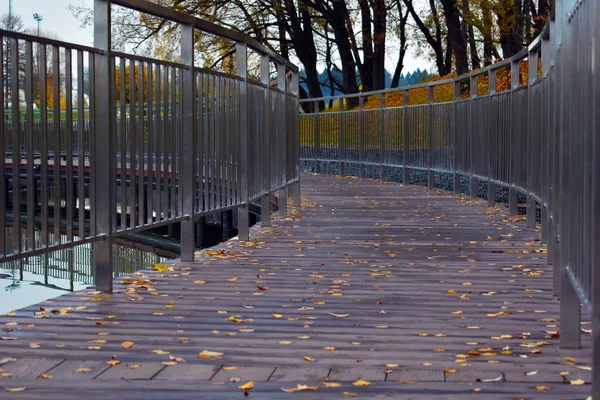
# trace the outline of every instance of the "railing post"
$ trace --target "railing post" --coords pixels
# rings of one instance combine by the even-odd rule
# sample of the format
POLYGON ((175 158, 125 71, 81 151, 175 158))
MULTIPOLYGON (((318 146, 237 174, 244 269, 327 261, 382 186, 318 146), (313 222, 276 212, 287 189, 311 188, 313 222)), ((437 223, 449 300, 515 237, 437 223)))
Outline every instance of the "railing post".
MULTIPOLYGON (((509 214, 513 215, 517 214, 518 210, 518 191, 516 190, 515 179, 515 161, 514 156, 512 153, 510 156, 509 169, 509 173, 511 184, 509 190, 509 214)), ((519 61, 511 62, 511 89, 516 89, 519 87, 520 79, 519 61)))
MULTIPOLYGON (((472 200, 477 200, 478 196, 478 181, 475 175, 475 164, 476 157, 481 156, 475 151, 474 146, 475 138, 474 138, 476 130, 475 127, 475 117, 473 109, 473 100, 471 100, 469 105, 470 105, 470 150, 471 158, 470 185, 470 196, 472 200)), ((471 99, 475 99, 477 96, 477 76, 470 76, 470 95, 471 99)))
POLYGON ((358 131, 359 137, 359 177, 364 178, 364 163, 363 165, 364 157, 364 138, 365 132, 364 127, 365 129, 364 107, 364 97, 361 95, 359 95, 359 133, 358 131))
POLYGON ((385 181, 385 172, 384 161, 386 145, 385 142, 385 106, 386 108, 385 94, 381 92, 380 97, 380 158, 380 180, 381 182, 385 181))
POLYGON ((341 96, 338 101, 339 102, 338 117, 338 131, 339 161, 340 175, 343 176, 345 175, 345 165, 344 161, 345 159, 345 147, 344 124, 344 100, 341 96))
MULTIPOLYGON (((538 65, 538 50, 536 49, 528 52, 528 89, 537 81, 538 65)), ((536 200, 533 198, 531 184, 528 184, 527 206, 526 215, 528 228, 535 228, 536 224, 536 200)), ((528 104, 527 111, 528 112, 527 125, 527 129, 537 129, 532 126, 531 119, 534 114, 532 111, 533 107, 542 107, 538 104, 534 104, 531 93, 528 93, 527 100, 528 104)), ((534 157, 529 157, 527 165, 527 173, 528 181, 531 180, 534 174, 539 174, 540 172, 535 168, 533 163, 534 157)), ((542 145, 544 144, 534 143, 531 138, 532 132, 528 130, 528 139, 529 143, 528 148, 534 149, 541 153, 542 145)))
MULTIPOLYGON (((295 175, 298 180, 293 185, 293 203, 294 207, 301 207, 301 195, 299 151, 300 147, 299 126, 299 115, 296 111, 294 119, 294 141, 293 145, 295 146, 294 157, 295 168, 294 166, 295 175)), ((299 77, 297 71, 292 71, 290 92, 296 97, 296 107, 293 109, 298 109, 297 104, 297 100, 299 92, 299 77)))
POLYGON ((319 101, 315 101, 314 103, 314 149, 315 169, 315 173, 319 173, 320 171, 319 165, 320 161, 319 162, 320 156, 320 130, 319 105, 319 101))
POLYGON ((194 53, 194 27, 190 24, 181 24, 181 63, 189 67, 182 70, 183 77, 182 98, 182 141, 181 145, 182 153, 180 175, 179 195, 181 196, 182 214, 189 217, 181 222, 181 261, 193 261, 195 252, 194 227, 194 211, 196 188, 196 163, 194 151, 196 147, 194 138, 196 133, 195 102, 194 53))
POLYGON ((268 55, 261 55, 260 76, 261 83, 266 84, 264 99, 265 102, 263 120, 264 125, 262 146, 263 150, 263 156, 261 161, 264 173, 263 178, 263 184, 266 191, 261 198, 261 226, 266 227, 271 225, 270 199, 271 189, 271 171, 270 167, 271 161, 270 149, 271 129, 271 103, 270 74, 269 65, 270 59, 268 55))
POLYGON ((93 115, 95 156, 92 161, 92 176, 96 198, 94 203, 96 224, 95 231, 91 234, 105 235, 105 239, 94 243, 93 257, 95 266, 94 273, 95 289, 107 292, 111 292, 113 288, 113 237, 114 233, 113 216, 116 212, 114 159, 115 142, 114 127, 111 121, 114 114, 114 81, 111 72, 112 68, 111 37, 111 0, 94 0, 94 46, 103 50, 103 54, 94 54, 94 84, 106 85, 105 90, 94 90, 94 109, 93 115))
MULTIPOLYGON (((286 164, 284 161, 284 167, 283 171, 284 177, 284 184, 279 193, 279 215, 282 216, 287 214, 287 201, 288 197, 287 186, 287 181, 286 164)), ((283 91, 286 104, 287 104, 287 96, 286 73, 286 68, 285 64, 278 64, 278 69, 277 78, 278 88, 283 91)), ((285 152, 287 149, 287 108, 284 106, 284 111, 281 117, 282 119, 282 125, 285 129, 283 138, 285 142, 283 148, 285 152)), ((315 110, 318 114, 318 104, 317 102, 315 110)), ((282 158, 286 159, 285 153, 282 158)), ((316 162, 318 166, 318 161, 316 161, 316 162)))
POLYGON ((238 234, 239 240, 244 241, 249 240, 249 183, 248 141, 249 129, 248 106, 247 60, 247 44, 244 42, 237 42, 236 47, 236 72, 241 79, 239 95, 239 141, 240 157, 241 205, 238 209, 238 234))
MULTIPOLYGON (((488 174, 487 172, 488 180, 488 207, 494 207, 496 204, 496 185, 492 179, 492 175, 493 169, 491 156, 488 159, 488 174)), ((490 97, 496 93, 496 70, 492 69, 488 69, 488 88, 490 97)), ((491 151, 491 139, 488 143, 488 151, 491 151)), ((491 138, 491 134, 487 137, 491 138)))
POLYGON ((409 97, 410 95, 408 90, 404 90, 403 93, 404 102, 403 111, 403 184, 407 185, 409 182, 408 160, 409 150, 409 116, 408 118, 409 97))
POLYGON ((428 114, 427 149, 428 180, 428 188, 433 190, 434 186, 434 174, 432 169, 433 165, 433 150, 434 152, 433 139, 434 135, 433 130, 434 129, 433 116, 434 90, 435 90, 433 84, 428 87, 428 106, 427 108, 428 114))
MULTIPOLYGON (((459 132, 456 129, 454 137, 454 163, 453 184, 454 194, 461 194, 461 179, 460 175, 458 171, 458 155, 459 150, 457 145, 458 141, 457 139, 459 134, 464 134, 464 132, 459 132)), ((455 114, 455 127, 458 126, 458 122, 457 101, 459 101, 461 97, 461 88, 460 81, 455 81, 453 85, 453 98, 455 114)))

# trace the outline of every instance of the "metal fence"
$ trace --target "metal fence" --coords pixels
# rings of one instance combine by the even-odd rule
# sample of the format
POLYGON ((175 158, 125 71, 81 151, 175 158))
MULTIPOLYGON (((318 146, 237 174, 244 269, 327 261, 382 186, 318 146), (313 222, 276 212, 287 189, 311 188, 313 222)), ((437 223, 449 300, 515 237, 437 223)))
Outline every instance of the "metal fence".
POLYGON ((484 197, 492 205, 499 201, 507 201, 511 215, 526 210, 528 226, 533 227, 540 221, 542 239, 548 245, 548 260, 554 267, 554 289, 561 299, 560 340, 563 347, 580 347, 580 302, 591 316, 593 336, 594 394, 600 394, 600 231, 600 141, 596 115, 600 98, 600 75, 595 69, 600 53, 600 3, 592 0, 564 0, 556 2, 555 12, 542 35, 527 48, 511 58, 456 78, 394 89, 336 97, 301 100, 304 111, 300 115, 301 161, 305 170, 393 180, 470 193, 473 198, 484 197), (319 103, 332 100, 338 109, 318 111, 319 103), (385 106, 392 98, 401 105, 385 106), (352 98, 357 107, 347 107, 352 98), (425 100, 420 104, 414 104, 417 97, 425 100))
POLYGON ((5 158, 0 168, 0 264, 92 243, 94 281, 98 289, 111 291, 114 272, 114 239, 122 235, 174 223, 181 223, 181 260, 194 260, 194 220, 203 215, 234 208, 238 210, 239 239, 249 239, 248 205, 259 200, 263 205, 262 225, 270 222, 270 194, 279 191, 281 209, 285 212, 288 188, 293 189, 295 202, 299 203, 298 68, 288 61, 247 36, 152 3, 136 0, 94 0, 95 48, 0 30, 0 58, 4 66, 0 70, 0 115, 5 115, 5 122, 0 124, 0 153, 5 158), (181 60, 176 63, 116 52, 111 49, 111 8, 114 4, 180 24, 181 35, 181 60), (235 42, 235 73, 226 73, 200 68, 194 64, 195 36, 204 31, 235 42), (255 80, 249 74, 250 52, 260 55, 260 80, 255 80))

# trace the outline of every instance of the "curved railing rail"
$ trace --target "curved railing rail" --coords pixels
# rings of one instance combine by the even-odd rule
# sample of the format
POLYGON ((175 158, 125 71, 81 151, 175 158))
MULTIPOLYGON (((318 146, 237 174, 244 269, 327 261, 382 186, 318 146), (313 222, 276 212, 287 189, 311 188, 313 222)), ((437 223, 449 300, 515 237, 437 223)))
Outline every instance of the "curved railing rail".
POLYGON ((5 115, 5 122, 0 124, 0 153, 4 158, 0 172, 0 263, 93 243, 94 282, 99 290, 111 290, 114 267, 113 242, 117 237, 163 225, 181 223, 181 260, 193 260, 195 248, 194 220, 204 215, 237 208, 240 240, 248 239, 249 203, 262 202, 262 225, 270 222, 270 195, 279 190, 281 211, 285 212, 289 186, 299 204, 298 104, 298 68, 250 37, 143 0, 94 0, 94 48, 0 30, 1 47, 0 92, 4 94, 0 115, 5 115), (111 47, 111 9, 114 4, 181 24, 180 62, 170 62, 113 51, 111 47), (199 31, 223 37, 235 44, 235 73, 230 74, 194 66, 194 38, 199 31), (260 56, 259 81, 249 76, 249 49, 260 56))
POLYGON ((600 144, 596 114, 600 91, 600 75, 595 70, 600 53, 600 33, 596 27, 600 20, 600 4, 590 0, 556 1, 556 14, 544 31, 530 46, 511 58, 456 78, 387 90, 343 96, 301 100, 300 134, 301 158, 304 170, 389 179, 470 193, 473 198, 484 197, 493 205, 500 200, 509 203, 510 214, 516 214, 520 205, 526 205, 527 226, 534 227, 540 220, 542 241, 548 243, 548 259, 554 270, 554 291, 561 296, 560 344, 566 347, 580 347, 580 302, 584 304, 591 317, 594 336, 594 394, 600 394, 600 255, 600 208, 600 144), (319 104, 332 103, 331 112, 319 112, 319 104), (399 100, 399 106, 386 106, 386 102, 399 100), (503 88, 502 78, 511 82, 503 88))

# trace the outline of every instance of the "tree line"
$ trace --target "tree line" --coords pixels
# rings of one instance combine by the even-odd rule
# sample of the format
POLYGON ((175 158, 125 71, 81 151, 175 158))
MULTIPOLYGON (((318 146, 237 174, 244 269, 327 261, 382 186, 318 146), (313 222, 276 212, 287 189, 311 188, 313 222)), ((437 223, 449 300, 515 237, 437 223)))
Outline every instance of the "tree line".
MULTIPOLYGON (((441 77, 453 73, 459 74, 491 64, 495 60, 512 56, 526 46, 543 28, 550 12, 553 0, 202 0, 154 0, 162 5, 209 20, 250 35, 287 58, 297 58, 303 71, 301 96, 306 97, 321 97, 326 86, 328 93, 341 92, 346 94, 381 89, 387 86, 385 64, 388 54, 395 54, 394 66, 389 84, 394 88, 400 84, 405 60, 409 52, 430 59, 441 77)), ((137 51, 142 50, 167 59, 177 58, 176 38, 179 27, 164 20, 125 9, 114 9, 113 13, 115 37, 113 43, 117 46, 126 46, 137 51)), ((221 38, 199 33, 196 43, 205 67, 233 68, 234 45, 221 38)), ((81 5, 71 6, 72 13, 83 22, 91 23, 91 10, 81 5)))

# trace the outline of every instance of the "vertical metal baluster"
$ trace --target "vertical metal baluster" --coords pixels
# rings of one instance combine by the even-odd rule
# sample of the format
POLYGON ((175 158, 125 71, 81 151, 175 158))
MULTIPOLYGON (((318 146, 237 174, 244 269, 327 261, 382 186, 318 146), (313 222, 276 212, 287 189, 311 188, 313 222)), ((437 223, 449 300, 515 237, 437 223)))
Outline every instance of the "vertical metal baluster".
POLYGON ((73 118, 72 95, 73 86, 72 82, 73 78, 72 73, 72 49, 65 49, 65 92, 66 108, 65 129, 66 175, 65 186, 66 184, 66 192, 65 201, 66 213, 67 243, 73 242, 74 236, 74 232, 73 228, 74 222, 74 197, 73 160, 73 118))
POLYGON ((210 110, 207 133, 208 133, 207 157, 208 161, 208 192, 209 208, 212 210, 216 209, 215 200, 215 175, 216 177, 214 158, 216 144, 215 141, 215 114, 217 113, 216 106, 216 101, 215 94, 216 90, 215 85, 215 79, 214 75, 208 75, 208 95, 210 110))
MULTIPOLYGON (((517 172, 516 170, 517 160, 513 152, 511 152, 509 160, 509 181, 510 185, 509 194, 509 215, 515 215, 518 210, 518 192, 516 188, 515 181, 517 172)), ((511 89, 514 90, 519 87, 519 77, 520 73, 519 68, 519 62, 517 61, 511 63, 511 89)), ((511 109, 512 113, 510 121, 513 121, 512 117, 515 117, 515 112, 513 111, 514 105, 511 109)), ((515 145, 511 139, 510 145, 515 145)), ((511 134, 511 138, 515 135, 511 134)))
MULTIPOLYGON (((33 108, 34 103, 33 68, 33 53, 32 42, 28 41, 25 44, 25 94, 26 110, 25 133, 26 166, 27 186, 27 235, 26 250, 33 250, 35 247, 35 210, 36 206, 35 201, 36 197, 35 182, 34 153, 33 121, 34 117, 33 108)), ((4 142, 4 135, 0 135, 0 141, 4 142)), ((0 195, 3 197, 4 192, 0 190, 0 195)), ((4 117, 0 123, 4 125, 4 117)), ((5 236, 3 230, 2 238, 5 236)), ((4 229, 1 223, 0 228, 4 229)), ((5 212, 1 208, 0 212, 5 212)), ((4 174, 1 179, 4 180, 4 174)), ((3 151, 1 155, 4 157, 3 151)))
POLYGON ((164 134, 163 129, 162 118, 165 118, 162 114, 162 90, 164 84, 162 74, 163 69, 160 64, 156 64, 155 67, 156 71, 155 94, 155 118, 154 122, 155 128, 155 134, 153 140, 155 159, 155 183, 153 195, 154 199, 155 221, 158 222, 162 221, 162 203, 161 196, 162 184, 164 176, 164 163, 162 159, 162 135, 164 134))
POLYGON ((11 37, 10 42, 11 46, 10 50, 11 62, 10 76, 11 92, 11 112, 12 134, 12 212, 13 216, 12 235, 12 239, 13 253, 20 254, 22 250, 21 241, 21 229, 20 218, 21 214, 20 205, 20 175, 21 153, 21 137, 19 101, 19 41, 11 37))
MULTIPOLYGON (((539 129, 538 126, 533 127, 530 122, 533 117, 538 115, 533 113, 534 107, 537 107, 536 101, 533 97, 531 91, 531 85, 537 81, 538 63, 538 49, 528 52, 528 80, 527 84, 529 93, 527 99, 528 105, 527 109, 528 117, 526 123, 527 129, 539 129)), ((527 198, 527 226, 534 229, 536 225, 536 202, 532 196, 534 176, 543 172, 536 170, 533 159, 534 153, 531 157, 527 157, 527 189, 528 193, 527 198)), ((530 140, 528 149, 533 149, 533 153, 541 152, 541 145, 530 140)), ((532 137, 534 132, 528 131, 528 137, 532 137)), ((536 124, 542 122, 536 120, 536 124)))
POLYGON ((126 112, 126 60, 121 56, 119 66, 119 115, 119 132, 117 136, 120 155, 119 160, 120 193, 120 230, 127 230, 127 194, 126 190, 127 168, 127 160, 126 156, 127 150, 126 144, 127 140, 126 123, 127 123, 126 112))
MULTIPOLYGON (((6 155, 6 144, 5 139, 8 134, 5 123, 5 112, 4 101, 0 101, 0 116, 2 116, 2 120, 0 122, 0 154, 2 157, 2 163, 0 163, 0 255, 5 256, 7 251, 6 246, 7 233, 6 218, 6 203, 7 199, 6 192, 7 188, 6 181, 6 162, 8 159, 6 155)), ((5 93, 5 69, 0 67, 0 93, 5 93)), ((4 60, 5 55, 4 44, 4 38, 0 36, 0 60, 4 60)))
POLYGON ((194 83, 194 27, 190 25, 181 25, 181 62, 190 68, 182 71, 182 85, 180 95, 182 124, 181 159, 183 166, 176 178, 179 184, 182 207, 181 214, 190 218, 181 222, 181 261, 193 261, 195 249, 194 230, 194 200, 196 192, 195 183, 196 176, 195 165, 195 144, 194 139, 196 132, 196 112, 195 107, 196 89, 194 83))
MULTIPOLYGON (((193 160, 193 140, 190 148, 192 152, 191 160, 183 161, 183 150, 182 143, 184 131, 184 118, 190 118, 190 127, 196 126, 191 119, 196 117, 193 112, 195 108, 192 103, 191 111, 184 114, 183 109, 183 74, 186 72, 182 69, 171 68, 171 81, 177 84, 172 86, 171 95, 171 122, 170 127, 172 133, 168 141, 170 148, 170 197, 169 201, 170 207, 167 207, 171 219, 182 215, 182 204, 183 200, 182 196, 177 197, 177 182, 182 173, 181 162, 184 168, 191 168, 195 171, 193 160)), ((190 186, 190 196, 193 196, 193 192, 195 185, 194 180, 195 176, 189 176, 186 185, 190 186)), ((192 219, 194 211, 192 203, 187 213, 192 219)), ((193 75, 189 83, 191 88, 194 88, 193 75)), ((187 132, 193 139, 194 131, 187 132)), ((193 96, 189 101, 194 102, 193 96)), ((191 229, 193 233, 193 225, 191 229)))
POLYGON ((147 204, 146 211, 147 215, 146 224, 153 224, 154 204, 153 206, 154 192, 154 148, 153 144, 155 135, 154 124, 154 114, 153 110, 154 106, 154 69, 152 63, 147 63, 147 70, 148 91, 147 95, 148 99, 147 106, 147 135, 146 139, 147 143, 146 170, 147 168, 146 193, 147 204))
POLYGON ((53 167, 54 187, 53 194, 54 226, 54 244, 61 244, 61 197, 60 193, 61 183, 61 145, 60 112, 60 65, 59 50, 58 46, 52 46, 52 83, 53 105, 53 167))
POLYGON ((315 101, 314 104, 314 149, 313 154, 315 162, 315 174, 320 172, 320 161, 321 156, 320 141, 321 136, 320 129, 321 124, 320 119, 319 101, 315 101))
MULTIPOLYGON (((462 137, 459 139, 459 135, 464 136, 464 130, 456 129, 454 137, 454 147, 455 151, 453 171, 453 185, 454 193, 457 194, 461 193, 461 179, 458 166, 464 155, 464 147, 462 144, 464 141, 462 137)), ((462 121, 459 121, 458 102, 460 99, 460 81, 455 81, 453 84, 453 99, 455 118, 455 126, 459 127, 463 127, 462 121)))
POLYGON ((219 209, 222 208, 222 186, 221 177, 222 173, 221 156, 222 147, 223 147, 222 141, 221 120, 222 122, 223 108, 221 95, 222 87, 222 76, 215 76, 215 107, 214 130, 214 163, 215 167, 214 180, 215 184, 214 186, 215 208, 219 209))
POLYGON ((403 184, 407 185, 409 182, 408 157, 409 153, 409 118, 408 116, 409 98, 410 95, 408 90, 403 90, 403 125, 402 129, 403 153, 403 184))
MULTIPOLYGON (((288 196, 287 189, 287 175, 285 170, 286 160, 286 153, 287 119, 286 113, 282 111, 281 115, 282 133, 277 133, 281 141, 280 154, 280 163, 277 169, 283 172, 282 181, 282 187, 279 192, 279 212, 280 216, 287 214, 287 200, 288 196)), ((285 64, 278 64, 278 88, 283 91, 284 107, 284 111, 287 103, 286 67, 285 64)), ((315 143, 320 144, 320 124, 317 117, 317 124, 319 131, 317 134, 318 141, 315 143)), ((318 116, 319 109, 316 103, 315 111, 318 116)), ((320 158, 319 150, 317 150, 317 156, 320 158)))
MULTIPOLYGON (((489 178, 488 181, 488 207, 494 207, 496 203, 495 197, 496 189, 496 185, 493 180, 494 171, 493 160, 491 156, 497 147, 493 145, 491 138, 493 137, 491 133, 487 136, 491 139, 487 142, 489 143, 488 150, 491 153, 488 157, 487 174, 489 178)), ((493 97, 496 92, 496 70, 492 69, 488 69, 488 83, 490 106, 491 108, 490 113, 498 114, 498 110, 492 107, 497 104, 493 102, 493 97)), ((494 127, 490 127, 492 128, 491 132, 496 132, 494 127)))
MULTIPOLYGON (((96 114, 95 107, 96 101, 95 97, 96 89, 95 67, 96 59, 96 54, 89 53, 89 68, 89 98, 91 102, 91 105, 89 109, 89 132, 87 136, 88 140, 88 166, 89 164, 88 183, 89 193, 88 197, 90 213, 90 236, 94 236, 97 234, 96 223, 96 203, 95 166, 95 162, 97 158, 95 152, 95 133, 96 131, 95 126, 96 114)), ((92 252, 92 263, 94 256, 92 252)))
POLYGON ((364 97, 361 95, 359 95, 359 114, 358 139, 359 153, 358 151, 359 165, 359 177, 363 178, 365 175, 364 157, 365 135, 365 120, 364 101, 364 97))
POLYGON ((173 131, 169 131, 170 125, 169 121, 170 115, 169 114, 170 109, 169 105, 170 101, 170 91, 176 88, 176 83, 172 80, 169 79, 171 67, 164 66, 163 71, 163 120, 162 129, 163 131, 161 140, 162 154, 162 176, 161 180, 162 184, 162 190, 159 194, 159 200, 162 204, 161 210, 165 220, 169 218, 169 176, 171 166, 169 156, 169 150, 170 144, 175 138, 176 133, 173 131))
POLYGON ((427 145, 426 143, 427 151, 428 187, 430 189, 434 189, 434 176, 432 168, 433 166, 434 138, 434 114, 433 116, 434 108, 433 104, 434 102, 434 93, 435 87, 429 84, 428 89, 427 122, 427 145))
POLYGON ((145 215, 148 209, 147 204, 146 180, 148 176, 147 159, 146 154, 147 154, 145 145, 149 134, 147 122, 148 111, 150 103, 147 94, 145 90, 147 86, 146 83, 149 79, 149 75, 145 63, 140 61, 138 65, 138 89, 139 113, 138 125, 139 129, 138 134, 138 170, 137 174, 138 178, 138 199, 137 199, 139 210, 138 225, 145 225, 148 221, 145 215))
POLYGON ((385 139, 386 139, 385 132, 385 106, 386 108, 385 94, 381 93, 379 96, 380 100, 379 109, 379 115, 380 133, 379 137, 380 147, 380 155, 379 159, 380 163, 380 180, 381 182, 385 181, 385 169, 384 165, 385 161, 386 146, 385 139))
POLYGON ((212 209, 212 204, 210 201, 210 171, 211 173, 210 164, 210 135, 211 137, 210 121, 213 110, 211 90, 211 75, 207 74, 203 74, 203 116, 204 116, 202 137, 203 143, 203 185, 204 189, 203 198, 204 210, 207 211, 212 209))
POLYGON ((470 160, 471 164, 470 173, 470 195, 471 199, 476 200, 478 197, 478 181, 475 174, 478 163, 476 161, 479 155, 478 150, 476 147, 476 139, 475 135, 477 124, 478 113, 476 108, 476 104, 477 92, 477 76, 471 76, 470 81, 470 94, 471 100, 469 101, 470 111, 470 138, 469 136, 470 144, 470 160))
POLYGON ((198 187, 197 202, 198 203, 196 209, 198 213, 202 213, 204 210, 204 137, 205 134, 204 125, 205 116, 204 118, 204 79, 202 73, 196 73, 196 91, 194 95, 198 100, 195 112, 198 114, 197 125, 195 132, 197 144, 196 162, 197 164, 197 183, 198 187))
POLYGON ((262 162, 264 166, 264 172, 262 177, 265 190, 261 199, 261 226, 266 227, 271 225, 270 198, 271 189, 270 174, 270 152, 268 152, 271 127, 271 100, 270 77, 270 59, 268 55, 262 55, 260 66, 260 80, 265 86, 263 100, 265 105, 263 109, 263 114, 264 128, 262 134, 262 140, 261 145, 263 152, 262 162))
MULTIPOLYGON (((129 140, 128 155, 129 153, 128 161, 129 165, 128 169, 129 183, 129 200, 130 204, 129 219, 129 223, 130 227, 137 227, 137 218, 139 199, 136 195, 136 156, 137 134, 137 126, 136 128, 137 117, 136 84, 135 86, 136 78, 136 66, 135 61, 131 59, 129 63, 129 140)), ((140 77, 139 84, 141 86, 142 81, 140 77)))
POLYGON ((232 150, 232 124, 231 122, 232 118, 231 79, 226 79, 224 82, 225 87, 224 91, 225 111, 225 130, 224 134, 225 140, 225 166, 226 170, 225 183, 225 201, 224 205, 229 207, 233 205, 233 196, 232 189, 233 191, 232 178, 233 178, 232 171, 232 160, 231 156, 232 150))
POLYGON ((248 181, 248 137, 249 131, 248 100, 249 92, 247 78, 247 69, 248 65, 247 58, 247 44, 239 41, 236 45, 236 71, 238 76, 242 79, 239 92, 239 139, 241 186, 241 205, 238 210, 238 235, 240 240, 249 240, 249 213, 248 204, 249 200, 248 181))
POLYGON ((344 106, 344 100, 341 96, 338 101, 339 103, 338 116, 338 137, 339 159, 339 163, 340 175, 343 176, 345 175, 345 159, 346 155, 345 148, 345 137, 344 133, 345 129, 344 106))

